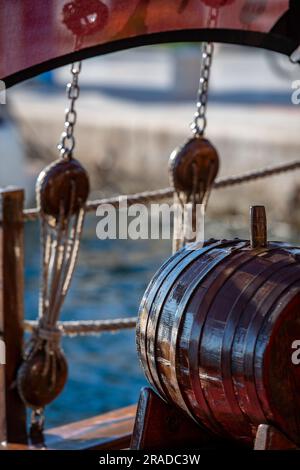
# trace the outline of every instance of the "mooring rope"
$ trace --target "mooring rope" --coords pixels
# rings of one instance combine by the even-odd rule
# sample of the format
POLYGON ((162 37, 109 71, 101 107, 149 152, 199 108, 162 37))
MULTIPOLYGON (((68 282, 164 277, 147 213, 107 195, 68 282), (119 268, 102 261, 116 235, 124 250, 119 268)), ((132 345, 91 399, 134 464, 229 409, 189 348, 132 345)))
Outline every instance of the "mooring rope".
MULTIPOLYGON (((174 194, 174 190, 171 186, 167 188, 142 192, 129 195, 120 195, 108 198, 92 200, 86 203, 86 212, 94 212, 99 205, 109 204, 117 208, 121 200, 126 198, 128 207, 136 203, 145 204, 153 203, 172 198, 174 194)), ((247 172, 243 174, 235 176, 219 178, 214 182, 213 189, 219 189, 226 188, 240 184, 247 183, 260 179, 277 175, 286 172, 295 170, 300 168, 300 160, 296 160, 285 163, 268 167, 261 169, 247 172)), ((24 215, 24 222, 33 221, 39 218, 39 211, 36 207, 29 209, 25 209, 23 213, 24 215)))
MULTIPOLYGON (((63 336, 75 336, 96 335, 100 334, 104 332, 109 332, 113 333, 121 330, 132 329, 136 327, 137 317, 130 317, 128 318, 123 318, 108 320, 98 320, 76 321, 72 321, 58 322, 57 326, 63 336)), ((23 326, 24 324, 24 331, 32 333, 37 329, 38 325, 37 321, 33 321, 25 320, 23 326)))

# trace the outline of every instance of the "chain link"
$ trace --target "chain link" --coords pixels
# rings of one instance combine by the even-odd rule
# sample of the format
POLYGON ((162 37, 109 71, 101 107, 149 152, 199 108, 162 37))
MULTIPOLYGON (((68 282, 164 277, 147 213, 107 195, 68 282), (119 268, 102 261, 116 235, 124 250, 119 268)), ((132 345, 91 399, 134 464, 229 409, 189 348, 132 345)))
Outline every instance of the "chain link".
POLYGON ((45 417, 43 408, 38 408, 32 410, 30 421, 31 427, 35 427, 35 428, 40 430, 41 431, 44 429, 45 417))
POLYGON ((70 158, 74 149, 75 145, 74 129, 77 119, 77 113, 75 109, 75 103, 79 96, 80 92, 78 81, 79 75, 81 71, 81 62, 77 62, 72 64, 71 68, 72 80, 68 83, 66 88, 67 96, 69 100, 69 105, 65 111, 65 117, 64 130, 61 135, 61 139, 58 145, 59 152, 62 158, 70 158))
POLYGON ((206 110, 207 110, 208 94, 210 73, 213 55, 214 47, 213 43, 203 43, 202 59, 200 73, 200 79, 198 92, 197 99, 197 110, 194 116, 194 119, 191 125, 192 133, 197 137, 203 136, 207 125, 206 110))
MULTIPOLYGON (((210 42, 205 42, 202 46, 202 56, 200 72, 200 78, 198 91, 197 98, 197 109, 194 118, 193 122, 191 124, 191 129, 195 137, 203 136, 207 125, 206 111, 207 109, 208 96, 210 73, 213 57, 214 48, 214 44, 210 42)), ((218 8, 211 8, 209 16, 207 23, 207 27, 211 29, 217 27, 219 12, 218 8)))

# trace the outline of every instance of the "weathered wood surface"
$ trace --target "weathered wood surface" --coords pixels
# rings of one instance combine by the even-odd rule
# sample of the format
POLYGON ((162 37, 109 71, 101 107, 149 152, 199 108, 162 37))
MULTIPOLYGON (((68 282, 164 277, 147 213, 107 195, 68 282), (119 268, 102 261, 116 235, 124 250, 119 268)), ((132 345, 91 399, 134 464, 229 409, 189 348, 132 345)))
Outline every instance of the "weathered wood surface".
POLYGON ((6 346, 5 390, 1 386, 0 393, 0 403, 3 403, 5 394, 5 418, 3 407, 0 409, 1 421, 6 423, 5 428, 6 437, 8 441, 20 443, 26 442, 25 416, 25 408, 14 385, 17 370, 22 358, 23 336, 23 330, 22 326, 23 318, 24 272, 23 212, 24 191, 19 189, 7 189, 0 192, 1 207, 0 212, 0 328, 3 332, 4 339, 6 346))
MULTIPOLYGON (((66 425, 50 429, 45 434, 45 448, 48 450, 114 450, 128 448, 130 443, 136 412, 136 406, 132 405, 115 411, 66 425)), ((36 448, 31 445, 23 445, 11 443, 3 450, 35 450, 36 448)), ((37 450, 42 450, 38 447, 37 450)))
POLYGON ((234 438, 253 448, 255 431, 260 424, 272 422, 293 441, 299 445, 300 437, 300 369, 291 362, 291 346, 294 340, 300 337, 299 311, 300 307, 300 277, 299 248, 277 243, 269 243, 267 247, 252 249, 250 243, 238 240, 211 242, 200 250, 183 250, 175 254, 154 277, 147 290, 141 305, 138 332, 138 348, 140 357, 149 381, 167 401, 174 403, 217 435, 226 438, 234 438))

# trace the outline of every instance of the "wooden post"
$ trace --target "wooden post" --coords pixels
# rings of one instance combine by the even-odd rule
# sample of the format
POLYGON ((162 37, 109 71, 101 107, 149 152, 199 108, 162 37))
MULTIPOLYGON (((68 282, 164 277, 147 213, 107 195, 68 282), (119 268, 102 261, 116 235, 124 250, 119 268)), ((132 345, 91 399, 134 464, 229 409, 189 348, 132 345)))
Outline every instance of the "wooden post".
POLYGON ((22 359, 23 335, 23 330, 22 326, 23 318, 24 271, 23 209, 24 191, 16 188, 9 188, 0 191, 0 317, 0 331, 2 330, 6 348, 5 383, 4 390, 0 380, 0 423, 6 422, 4 434, 8 442, 22 443, 26 442, 26 409, 17 392, 15 385, 16 372, 22 359))
POLYGON ((262 248, 267 246, 267 229, 266 212, 264 206, 251 206, 250 209, 250 239, 251 247, 255 249, 256 248, 262 248))

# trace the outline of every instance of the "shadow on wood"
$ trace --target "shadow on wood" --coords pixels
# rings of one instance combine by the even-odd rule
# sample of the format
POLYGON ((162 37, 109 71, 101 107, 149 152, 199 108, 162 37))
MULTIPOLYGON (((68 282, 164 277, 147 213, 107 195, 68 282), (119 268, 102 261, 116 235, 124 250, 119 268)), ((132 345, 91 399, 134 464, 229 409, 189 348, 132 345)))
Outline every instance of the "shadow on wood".
POLYGON ((131 449, 135 450, 180 448, 215 448, 217 444, 216 438, 198 425, 191 419, 187 417, 177 408, 166 403, 149 387, 144 387, 140 394, 135 422, 131 444, 131 449))

